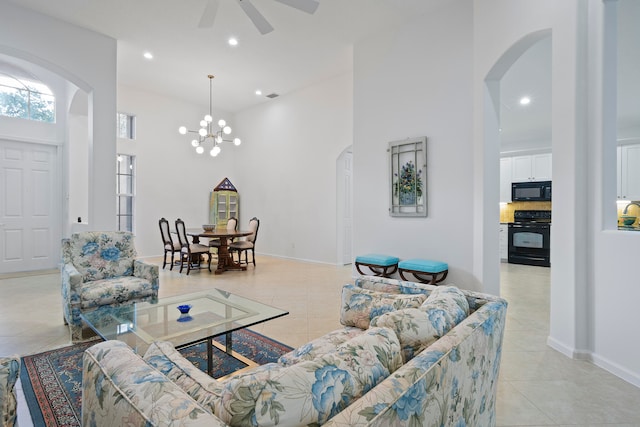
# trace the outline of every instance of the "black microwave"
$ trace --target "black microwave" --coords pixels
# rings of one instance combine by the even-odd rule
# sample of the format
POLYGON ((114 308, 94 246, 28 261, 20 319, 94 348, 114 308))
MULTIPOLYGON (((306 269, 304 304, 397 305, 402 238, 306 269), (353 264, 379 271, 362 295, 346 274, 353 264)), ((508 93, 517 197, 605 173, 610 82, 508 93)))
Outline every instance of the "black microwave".
POLYGON ((518 182, 512 183, 512 201, 551 201, 552 197, 552 181, 540 181, 538 182, 518 182))

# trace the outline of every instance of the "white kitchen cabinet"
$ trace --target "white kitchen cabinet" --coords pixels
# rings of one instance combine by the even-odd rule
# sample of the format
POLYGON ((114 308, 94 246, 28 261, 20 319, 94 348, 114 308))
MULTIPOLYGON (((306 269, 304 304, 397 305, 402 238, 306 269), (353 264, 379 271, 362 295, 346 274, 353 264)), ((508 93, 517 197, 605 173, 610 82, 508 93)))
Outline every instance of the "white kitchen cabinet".
POLYGON ((500 203, 511 203, 511 194, 512 172, 512 157, 504 157, 500 159, 500 203))
POLYGON ((624 145, 618 147, 618 198, 633 201, 640 200, 640 144, 634 144, 632 145, 624 145))
POLYGON ((500 223, 500 227, 499 248, 500 258, 502 262, 507 262, 508 258, 508 224, 500 223))
POLYGON ((539 154, 519 156, 514 156, 512 159, 512 182, 545 181, 550 181, 552 178, 552 162, 551 153, 542 153, 544 154, 539 154))

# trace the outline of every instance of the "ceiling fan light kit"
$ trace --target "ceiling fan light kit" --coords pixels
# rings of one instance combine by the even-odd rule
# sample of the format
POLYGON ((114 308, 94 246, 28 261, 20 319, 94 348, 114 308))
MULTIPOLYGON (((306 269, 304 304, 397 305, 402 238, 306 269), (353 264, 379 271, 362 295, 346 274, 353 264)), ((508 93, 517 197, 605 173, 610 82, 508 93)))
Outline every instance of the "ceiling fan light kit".
MULTIPOLYGON (((272 26, 250 0, 235 0, 243 10, 261 34, 266 34, 274 30, 272 26)), ((217 13, 219 4, 219 0, 208 0, 198 25, 199 28, 208 28, 213 27, 217 13)), ((319 5, 318 0, 273 0, 309 14, 314 14, 319 5)))
POLYGON ((230 135, 233 130, 229 127, 224 119, 220 119, 217 123, 218 129, 215 129, 213 123, 212 100, 212 87, 213 75, 208 75, 210 83, 209 113, 200 121, 200 130, 188 130, 185 126, 181 126, 178 130, 180 134, 185 135, 189 133, 199 134, 197 138, 192 140, 191 144, 195 149, 198 154, 202 154, 205 150, 204 145, 208 142, 212 142, 213 144, 209 154, 213 157, 217 156, 221 150, 220 145, 224 142, 231 142, 237 146, 241 144, 241 139, 236 137, 232 140, 223 138, 226 135, 230 135))

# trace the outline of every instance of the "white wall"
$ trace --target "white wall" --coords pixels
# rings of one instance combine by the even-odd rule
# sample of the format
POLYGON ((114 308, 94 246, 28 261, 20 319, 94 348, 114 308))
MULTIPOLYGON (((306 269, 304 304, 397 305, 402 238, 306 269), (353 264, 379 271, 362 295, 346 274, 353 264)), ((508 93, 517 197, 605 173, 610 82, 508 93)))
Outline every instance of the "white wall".
MULTIPOLYGON (((89 183, 89 224, 96 229, 113 229, 115 225, 115 206, 113 202, 115 195, 115 139, 116 73, 116 40, 25 9, 5 0, 0 0, 0 54, 15 57, 40 66, 81 88, 90 94, 90 124, 89 139, 91 161, 89 183)), ((68 181, 74 179, 73 171, 67 171, 63 192, 67 193, 68 181)), ((66 229, 68 224, 61 224, 61 228, 66 229)), ((66 140, 66 135, 60 139, 66 140)))
MULTIPOLYGON (((499 182, 495 173, 493 148, 487 138, 487 114, 491 115, 485 97, 485 78, 508 50, 530 35, 550 30, 552 34, 552 137, 554 189, 554 215, 552 231, 551 310, 550 346, 570 356, 587 358, 636 385, 640 385, 640 345, 636 340, 620 339, 637 335, 636 326, 640 316, 634 305, 640 295, 634 267, 634 255, 640 239, 639 234, 605 230, 615 227, 603 218, 603 213, 615 209, 615 152, 606 153, 603 136, 609 136, 611 148, 615 151, 615 122, 613 134, 607 134, 602 118, 614 109, 603 101, 602 84, 602 24, 602 2, 522 0, 496 0, 489 2, 476 0, 474 48, 475 58, 474 88, 475 122, 474 138, 478 147, 475 164, 479 181, 476 203, 476 214, 481 213, 476 224, 476 238, 481 235, 482 245, 477 246, 475 256, 481 258, 497 250, 497 241, 487 247, 487 236, 482 233, 493 227, 492 206, 498 202, 490 189, 499 182), (612 188, 602 188, 605 181, 612 188)), ((483 276, 487 281, 487 267, 493 260, 483 259, 483 276)))
POLYGON ((354 52, 354 255, 375 252, 398 256, 402 259, 426 258, 448 262, 450 272, 447 281, 468 289, 481 289, 480 277, 473 277, 472 229, 473 219, 472 202, 473 198, 472 83, 473 52, 472 47, 473 9, 471 2, 457 0, 448 3, 426 15, 403 25, 396 30, 381 32, 356 44, 354 52), (427 136, 427 194, 428 214, 427 218, 400 218, 388 216, 389 191, 388 142, 417 136, 427 136))
POLYGON ((318 83, 313 86, 277 98, 237 114, 236 121, 242 143, 236 151, 236 178, 230 177, 240 193, 240 228, 255 216, 261 220, 256 252, 284 257, 337 264, 336 231, 336 160, 343 150, 352 143, 352 75, 346 74, 318 83))
MULTIPOLYGON (((136 155, 136 184, 134 232, 136 236, 136 248, 140 256, 157 256, 163 253, 158 223, 160 217, 166 217, 173 230, 175 220, 180 217, 189 228, 196 228, 208 223, 209 192, 227 176, 236 185, 237 176, 234 172, 234 165, 237 148, 231 144, 223 144, 221 153, 214 158, 206 152, 198 155, 190 144, 192 137, 178 133, 178 128, 183 125, 190 129, 199 129, 199 122, 208 112, 208 106, 195 106, 184 101, 124 86, 118 86, 118 111, 136 115, 136 140, 118 139, 117 148, 118 154, 136 155)), ((224 118, 234 129, 233 136, 243 136, 235 124, 232 115, 214 110, 215 123, 220 118, 224 118)))
POLYGON ((589 185, 594 189, 591 203, 593 207, 589 223, 590 263, 588 282, 592 312, 590 316, 590 337, 594 362, 640 387, 640 343, 636 326, 640 321, 640 313, 635 305, 640 298, 640 281, 638 277, 637 256, 640 239, 640 233, 615 230, 616 220, 615 207, 616 187, 615 175, 616 167, 616 118, 615 46, 604 43, 605 31, 615 32, 616 2, 604 2, 609 9, 606 13, 602 1, 591 0, 589 4, 590 19, 589 50, 594 55, 590 63, 589 98, 595 100, 590 106, 589 148, 590 156, 588 165, 591 172, 588 176, 589 185), (622 337, 635 337, 628 340, 622 337))

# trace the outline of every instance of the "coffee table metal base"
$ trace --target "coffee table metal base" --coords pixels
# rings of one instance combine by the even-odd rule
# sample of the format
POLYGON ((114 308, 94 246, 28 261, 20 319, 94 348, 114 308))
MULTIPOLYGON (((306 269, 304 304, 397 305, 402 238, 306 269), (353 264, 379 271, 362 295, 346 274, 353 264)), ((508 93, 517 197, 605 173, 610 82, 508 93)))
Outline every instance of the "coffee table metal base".
POLYGON ((213 376, 213 346, 222 351, 223 351, 235 359, 243 363, 248 366, 218 379, 225 379, 242 371, 259 365, 253 361, 232 349, 232 332, 225 335, 225 344, 222 344, 216 341, 212 338, 207 338, 207 372, 209 376, 213 376))

